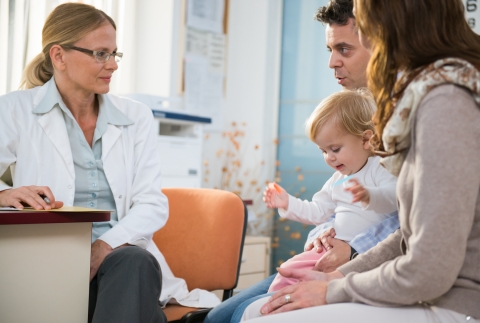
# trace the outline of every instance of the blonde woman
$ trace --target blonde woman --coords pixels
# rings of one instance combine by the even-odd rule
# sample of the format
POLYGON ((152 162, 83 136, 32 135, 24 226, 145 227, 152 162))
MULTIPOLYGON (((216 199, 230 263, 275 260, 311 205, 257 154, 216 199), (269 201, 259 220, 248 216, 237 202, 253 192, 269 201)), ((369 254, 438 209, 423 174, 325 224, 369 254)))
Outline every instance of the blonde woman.
POLYGON ((214 306, 219 300, 204 291, 189 294, 184 281, 174 277, 160 252, 150 238, 166 223, 168 216, 168 201, 161 191, 160 165, 152 113, 148 107, 133 101, 107 94, 114 73, 118 68, 123 54, 117 51, 115 22, 108 16, 94 7, 78 3, 67 3, 56 7, 46 20, 42 33, 43 51, 26 67, 23 84, 26 90, 13 92, 0 97, 0 175, 4 173, 14 164, 13 188, 0 181, 0 206, 12 206, 20 208, 25 203, 37 209, 49 209, 63 204, 114 210, 109 222, 93 223, 90 272, 89 322, 166 322, 160 303, 167 303, 171 298, 195 306, 214 306), (44 195, 50 203, 45 202, 44 195))

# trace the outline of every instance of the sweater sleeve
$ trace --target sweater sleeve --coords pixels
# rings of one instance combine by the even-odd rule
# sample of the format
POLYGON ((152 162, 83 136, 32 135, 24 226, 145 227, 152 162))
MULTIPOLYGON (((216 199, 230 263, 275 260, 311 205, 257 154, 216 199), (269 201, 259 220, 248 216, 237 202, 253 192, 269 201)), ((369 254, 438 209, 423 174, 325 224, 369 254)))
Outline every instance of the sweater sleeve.
POLYGON ((406 253, 389 260, 389 252, 382 252, 390 238, 355 261, 340 268, 343 273, 347 273, 345 278, 329 282, 327 292, 327 303, 356 302, 380 306, 394 306, 414 304, 418 302, 429 302, 450 290, 458 276, 465 259, 467 240, 473 224, 476 201, 480 185, 480 143, 480 110, 469 93, 461 88, 451 85, 443 85, 434 89, 424 98, 417 111, 416 120, 412 130, 414 134, 411 146, 399 177, 400 222, 403 237, 401 242, 406 253), (382 254, 386 261, 379 265, 382 254))

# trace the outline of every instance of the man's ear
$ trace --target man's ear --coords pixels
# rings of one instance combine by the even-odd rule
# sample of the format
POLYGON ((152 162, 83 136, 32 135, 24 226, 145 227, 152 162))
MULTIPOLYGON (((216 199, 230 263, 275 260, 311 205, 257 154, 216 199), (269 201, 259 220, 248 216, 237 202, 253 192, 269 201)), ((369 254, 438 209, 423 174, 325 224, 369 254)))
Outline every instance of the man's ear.
POLYGON ((370 150, 370 145, 369 141, 373 135, 373 131, 371 130, 365 130, 362 135, 363 144, 363 148, 369 150, 370 150))
POLYGON ((63 71, 66 67, 65 60, 65 51, 60 45, 56 44, 50 48, 50 49, 49 53, 52 63, 54 69, 63 71))

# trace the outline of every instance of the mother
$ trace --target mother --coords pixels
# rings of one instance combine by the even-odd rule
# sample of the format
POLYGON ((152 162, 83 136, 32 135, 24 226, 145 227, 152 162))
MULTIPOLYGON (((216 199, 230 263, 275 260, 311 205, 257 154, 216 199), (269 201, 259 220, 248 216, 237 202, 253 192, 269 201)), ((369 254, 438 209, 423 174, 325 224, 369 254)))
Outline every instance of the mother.
POLYGON ((156 131, 151 110, 142 104, 108 94, 110 82, 122 56, 117 50, 115 23, 109 16, 91 6, 77 3, 66 3, 55 8, 46 20, 42 34, 43 51, 26 67, 23 83, 28 90, 12 92, 0 98, 0 175, 11 169, 13 174, 13 188, 0 181, 0 206, 13 206, 21 208, 23 202, 37 209, 48 209, 61 206, 58 200, 70 205, 113 210, 110 222, 93 223, 90 274, 89 322, 163 322, 166 320, 158 301, 166 302, 173 297, 189 305, 214 306, 216 301, 200 290, 190 295, 184 281, 174 277, 151 238, 166 222, 168 217, 168 201, 161 191, 161 183, 159 155, 156 146, 156 131), (50 198, 50 205, 42 199, 42 195, 50 198))
POLYGON ((397 187, 399 207, 400 229, 374 248, 330 274, 279 270, 282 275, 298 278, 304 281, 281 290, 268 299, 259 300, 244 311, 244 321, 262 314, 275 314, 252 320, 252 322, 310 322, 319 321, 354 322, 480 322, 480 139, 480 37, 471 30, 466 21, 461 0, 355 0, 355 11, 362 43, 373 52, 368 68, 369 86, 376 98, 378 109, 374 120, 377 125, 377 137, 372 143, 387 169, 399 177, 397 187))

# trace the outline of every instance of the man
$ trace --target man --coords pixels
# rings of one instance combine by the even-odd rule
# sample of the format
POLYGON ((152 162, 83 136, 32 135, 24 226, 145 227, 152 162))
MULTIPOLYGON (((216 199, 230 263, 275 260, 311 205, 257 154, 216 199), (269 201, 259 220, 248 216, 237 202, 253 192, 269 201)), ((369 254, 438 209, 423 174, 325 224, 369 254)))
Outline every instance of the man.
POLYGON ((329 62, 329 67, 334 69, 335 77, 343 88, 352 89, 366 87, 366 71, 370 55, 366 49, 361 45, 358 36, 358 31, 355 25, 355 19, 350 9, 353 5, 352 0, 337 0, 329 2, 328 6, 319 8, 316 19, 326 25, 326 45, 331 54, 329 62))
MULTIPOLYGON (((366 71, 370 55, 366 49, 360 44, 358 32, 353 14, 353 0, 330 0, 329 4, 318 9, 316 19, 326 25, 326 45, 331 54, 328 66, 334 70, 336 79, 343 88, 353 89, 367 86, 366 71)), ((305 249, 310 251, 313 247, 320 253, 324 247, 328 250, 322 258, 316 264, 315 269, 324 272, 330 272, 352 259, 356 254, 365 252, 387 237, 399 227, 398 216, 392 216, 366 232, 354 238, 349 244, 341 240, 333 238, 334 232, 332 225, 334 217, 328 222, 318 226, 309 233, 305 249)), ((275 276, 275 274, 252 286, 219 305, 210 311, 204 322, 211 323, 238 322, 245 308, 254 301, 265 296, 271 283, 275 276)))

